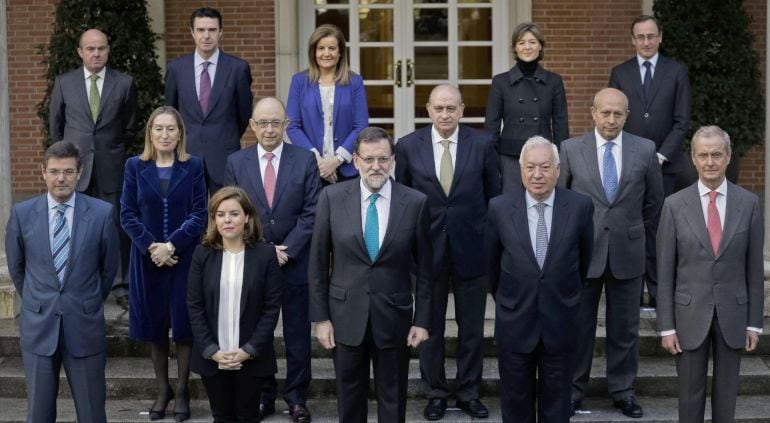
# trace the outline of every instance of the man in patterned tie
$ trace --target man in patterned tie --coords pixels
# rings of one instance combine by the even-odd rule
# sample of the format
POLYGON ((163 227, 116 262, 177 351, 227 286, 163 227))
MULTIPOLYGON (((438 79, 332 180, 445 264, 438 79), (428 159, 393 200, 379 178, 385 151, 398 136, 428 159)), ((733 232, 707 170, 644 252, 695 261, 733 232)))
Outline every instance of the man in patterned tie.
POLYGON ((731 157, 730 137, 717 126, 705 126, 696 131, 692 141, 692 159, 699 177, 697 182, 667 198, 663 206, 657 240, 660 285, 657 322, 664 349, 676 356, 676 365, 679 378, 679 421, 683 423, 704 422, 706 384, 709 355, 713 351, 713 387, 711 395, 712 422, 734 421, 742 349, 750 352, 756 348, 763 324, 763 226, 760 202, 756 195, 726 180, 725 173, 731 157))
POLYGON ((572 371, 578 328, 578 303, 590 261, 593 238, 593 204, 589 197, 564 189, 554 187, 561 172, 557 147, 547 139, 537 136, 525 142, 519 157, 521 177, 525 190, 518 189, 495 198, 490 201, 486 233, 490 286, 496 302, 495 333, 501 382, 501 411, 504 422, 567 422, 569 417, 572 371))
POLYGON ((429 214, 426 195, 389 179, 393 158, 393 139, 382 128, 370 127, 361 131, 355 145, 354 163, 360 174, 359 178, 327 186, 319 197, 310 254, 309 282, 310 288, 310 318, 315 324, 316 336, 323 347, 332 351, 337 386, 338 422, 367 422, 370 361, 373 362, 378 422, 405 422, 409 355, 408 347, 417 347, 429 337, 431 286, 433 279, 431 244, 429 237, 429 214), (415 279, 413 300, 410 270, 415 279))
POLYGON ((639 418, 643 416, 643 410, 636 402, 633 384, 638 369, 639 299, 645 266, 645 225, 659 213, 663 197, 661 170, 653 142, 622 131, 628 112, 628 100, 622 92, 613 88, 605 88, 595 95, 591 112, 596 128, 587 134, 564 141, 561 145, 561 168, 558 185, 592 197, 594 205, 594 242, 592 258, 579 306, 579 336, 576 365, 573 380, 572 409, 579 408, 588 385, 594 348, 599 303, 603 288, 607 291, 606 323, 607 327, 606 355, 607 363, 607 384, 614 406, 630 417, 639 418))
POLYGON ((75 192, 82 168, 78 149, 70 142, 58 142, 47 148, 41 170, 49 192, 13 206, 6 228, 5 246, 9 271, 14 285, 22 300, 19 322, 19 330, 27 390, 28 422, 56 422, 56 399, 58 391, 60 369, 63 364, 75 404, 78 422, 105 422, 105 326, 103 304, 108 295, 118 267, 118 238, 111 205, 106 202, 75 192))

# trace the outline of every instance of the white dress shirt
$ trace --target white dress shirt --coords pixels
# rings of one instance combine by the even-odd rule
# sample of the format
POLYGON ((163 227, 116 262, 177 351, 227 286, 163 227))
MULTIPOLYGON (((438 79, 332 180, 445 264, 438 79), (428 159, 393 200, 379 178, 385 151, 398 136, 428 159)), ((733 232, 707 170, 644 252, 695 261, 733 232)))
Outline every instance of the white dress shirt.
MULTIPOLYGON (((103 91, 103 86, 106 73, 106 66, 105 66, 96 74, 100 76, 99 77, 96 82, 100 98, 103 91)), ((84 76, 85 74, 86 89, 87 99, 90 99, 91 83, 91 77, 92 73, 83 66, 84 76)))
MULTIPOLYGON (((534 254, 537 254, 536 244, 537 230, 537 225, 539 218, 538 212, 535 206, 539 201, 533 198, 527 190, 525 193, 526 206, 528 222, 528 226, 532 249, 534 254)), ((546 204, 544 210, 544 216, 547 232, 548 239, 550 240, 552 223, 553 207, 555 196, 555 190, 542 202, 546 204)))
POLYGON ((654 78, 655 71, 659 55, 657 52, 653 57, 649 59, 645 59, 638 55, 637 56, 637 60, 639 68, 640 73, 641 83, 643 84, 646 71, 646 67, 644 65, 644 61, 649 61, 651 64, 650 68, 651 76, 654 78))
MULTIPOLYGON (((48 193, 47 195, 48 211, 49 243, 50 242, 51 253, 53 253, 54 245, 54 231, 57 212, 56 208, 60 203, 57 201, 48 193)), ((63 204, 69 205, 65 210, 64 216, 66 221, 70 237, 71 239, 73 226, 75 199, 77 195, 74 192, 70 199, 63 204)))
MULTIPOLYGON (((378 225, 379 245, 381 248, 388 223, 391 199, 392 185, 389 178, 379 191, 380 196, 375 203, 378 215, 378 225)), ((362 234, 364 233, 366 225, 366 218, 367 212, 370 202, 371 191, 360 180, 361 197, 362 234)))
MULTIPOLYGON (((268 162, 265 156, 266 151, 261 145, 257 144, 257 149, 259 161, 260 174, 264 185, 265 170, 268 162)), ((283 142, 281 142, 272 152, 274 155, 272 162, 273 167, 275 171, 276 179, 277 180, 280 162, 283 146, 283 142)))
POLYGON ((596 146, 599 170, 602 183, 604 182, 604 168, 603 168, 605 149, 605 144, 610 141, 614 142, 615 146, 613 147, 612 152, 615 162, 617 174, 618 187, 621 181, 620 177, 622 168, 622 131, 614 140, 605 140, 595 128, 596 146))
POLYGON ((452 163, 452 169, 455 169, 457 147, 459 130, 459 125, 455 130, 448 138, 444 138, 436 130, 434 126, 432 126, 431 133, 435 170, 437 178, 440 180, 440 174, 441 160, 444 152, 444 148, 441 142, 444 139, 450 140, 449 147, 452 163))
POLYGON ((240 347, 239 342, 240 320, 240 304, 243 280, 244 258, 244 251, 237 253, 232 253, 226 250, 223 250, 221 274, 220 279, 220 290, 218 314, 218 336, 219 350, 225 352, 230 352, 235 350, 240 347))
POLYGON ((203 62, 208 61, 209 63, 207 70, 210 78, 212 90, 213 89, 220 50, 218 48, 215 53, 208 59, 202 58, 196 50, 194 53, 195 79, 195 87, 198 98, 200 98, 200 87, 201 77, 203 70, 203 62))

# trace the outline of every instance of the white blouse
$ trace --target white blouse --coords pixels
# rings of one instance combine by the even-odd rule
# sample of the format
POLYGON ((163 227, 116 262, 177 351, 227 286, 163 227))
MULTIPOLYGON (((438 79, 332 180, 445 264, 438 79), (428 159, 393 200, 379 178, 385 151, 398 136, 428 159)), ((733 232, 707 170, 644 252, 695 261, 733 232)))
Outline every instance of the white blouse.
POLYGON ((242 290, 244 263, 244 250, 238 253, 234 253, 224 250, 222 260, 222 267, 220 279, 220 292, 218 316, 218 330, 219 350, 225 352, 233 351, 240 347, 239 340, 240 314, 240 303, 242 290))
POLYGON ((333 117, 334 101, 335 85, 325 86, 320 86, 319 84, 323 110, 324 131, 323 150, 321 155, 324 157, 329 157, 334 156, 333 127, 333 117))

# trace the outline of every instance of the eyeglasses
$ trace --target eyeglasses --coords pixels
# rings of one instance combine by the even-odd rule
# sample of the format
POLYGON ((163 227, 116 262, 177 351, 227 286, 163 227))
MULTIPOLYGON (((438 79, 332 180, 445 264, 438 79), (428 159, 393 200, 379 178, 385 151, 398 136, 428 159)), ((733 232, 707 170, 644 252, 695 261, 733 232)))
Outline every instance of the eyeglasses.
POLYGON ((375 163, 375 161, 381 165, 385 165, 389 163, 390 162, 392 158, 391 156, 373 157, 360 157, 359 155, 359 159, 363 161, 366 165, 371 165, 375 163))
POLYGON ((639 34, 632 37, 637 41, 641 42, 645 41, 645 39, 648 41, 653 41, 659 38, 659 34, 639 34))
POLYGON ((253 122, 260 128, 264 128, 263 129, 268 127, 268 125, 272 126, 273 128, 277 128, 281 127, 289 122, 289 120, 287 119, 281 120, 275 119, 277 120, 259 120, 257 121, 253 119, 249 119, 253 122))
POLYGON ((62 175, 68 178, 75 176, 78 172, 76 169, 68 168, 70 169, 46 169, 46 173, 50 176, 54 177, 58 177, 62 175))

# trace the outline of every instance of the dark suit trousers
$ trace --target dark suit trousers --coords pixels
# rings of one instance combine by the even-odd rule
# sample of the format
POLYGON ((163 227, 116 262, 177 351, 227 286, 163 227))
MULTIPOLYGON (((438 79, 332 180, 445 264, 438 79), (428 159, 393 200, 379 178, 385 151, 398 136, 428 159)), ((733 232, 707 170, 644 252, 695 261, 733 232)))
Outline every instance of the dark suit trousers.
POLYGON ((704 422, 707 374, 710 349, 713 351, 713 375, 711 399, 712 411, 712 421, 716 423, 732 422, 734 418, 738 388, 740 366, 742 350, 738 349, 732 349, 725 343, 715 311, 707 337, 699 347, 693 350, 684 350, 676 358, 679 398, 679 421, 683 423, 704 422))
POLYGON ((556 353, 546 351, 542 339, 535 350, 527 354, 502 350, 498 350, 498 357, 500 380, 501 411, 504 423, 567 423, 569 419, 570 386, 572 377, 573 350, 556 353), (537 413, 534 407, 537 402, 537 413))
POLYGON ((367 423, 369 380, 369 364, 371 359, 373 369, 377 404, 378 422, 405 422, 409 355, 406 340, 398 347, 381 349, 376 346, 372 337, 371 326, 369 323, 362 345, 352 346, 337 343, 332 355, 334 364, 337 394, 338 419, 340 423, 367 423))
MULTIPOLYGON (((283 391, 283 398, 289 406, 306 403, 308 389, 311 378, 311 364, 310 343, 311 331, 309 317, 308 285, 292 285, 285 282, 282 299, 282 322, 286 356, 286 362, 287 370, 286 381, 283 391)), ((275 375, 268 377, 262 389, 260 402, 265 403, 270 403, 275 401, 277 397, 277 383, 275 375)))
POLYGON ((120 221, 120 212, 121 206, 120 201, 121 193, 120 191, 108 193, 103 191, 99 186, 96 174, 92 174, 92 177, 84 194, 106 201, 112 205, 115 224, 118 232, 120 245, 120 257, 119 270, 113 283, 112 292, 113 296, 120 297, 128 294, 129 286, 129 272, 131 241, 122 228, 120 221))
POLYGON ((105 371, 106 357, 104 352, 95 355, 84 357, 73 357, 69 352, 60 327, 58 348, 52 356, 44 356, 22 351, 26 383, 28 407, 27 422, 42 423, 55 422, 57 413, 56 402, 59 386, 60 370, 63 363, 65 372, 73 398, 78 422, 85 423, 101 423, 106 422, 105 404, 106 396, 105 371))
POLYGON ((572 391, 572 399, 578 401, 584 399, 589 380, 595 342, 598 309, 603 287, 606 295, 606 360, 608 392, 614 400, 620 400, 635 394, 633 386, 638 367, 638 339, 640 320, 639 306, 642 278, 616 279, 607 267, 602 277, 588 279, 582 291, 579 313, 579 328, 576 360, 572 391))
POLYGON ((448 251, 450 246, 446 244, 447 253, 437 281, 433 286, 431 306, 431 326, 428 339, 419 347, 421 377, 423 381, 425 395, 429 398, 447 398, 450 394, 445 371, 445 325, 450 281, 454 292, 455 312, 458 329, 458 341, 456 357, 457 363, 457 374, 454 389, 457 400, 468 401, 478 398, 482 377, 483 353, 482 349, 484 316, 486 301, 486 276, 465 280, 461 280, 456 277, 448 251))
POLYGON ((214 422, 257 422, 261 420, 259 409, 259 402, 254 401, 253 392, 259 392, 267 378, 250 375, 241 370, 234 371, 228 370, 221 370, 212 376, 203 376, 202 381, 206 389, 214 422))
MULTIPOLYGON (((649 303, 653 308, 656 304, 657 294, 656 234, 660 217, 659 213, 653 220, 645 225, 645 252, 646 258, 644 283, 646 284, 649 297, 649 303)), ((675 184, 676 174, 666 173, 662 173, 663 179, 664 196, 667 197, 675 192, 675 184)))

